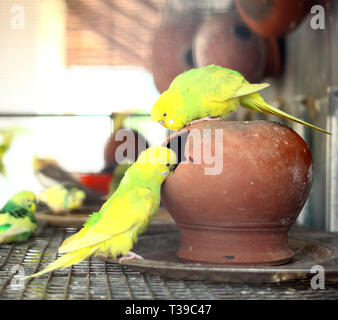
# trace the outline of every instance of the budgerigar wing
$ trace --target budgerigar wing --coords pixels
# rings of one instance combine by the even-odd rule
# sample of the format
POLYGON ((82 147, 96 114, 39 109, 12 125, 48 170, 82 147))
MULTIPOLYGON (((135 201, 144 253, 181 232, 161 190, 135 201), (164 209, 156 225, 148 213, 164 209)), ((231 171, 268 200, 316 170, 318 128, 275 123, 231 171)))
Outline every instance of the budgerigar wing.
POLYGON ((201 95, 206 101, 222 102, 249 94, 264 89, 270 85, 266 83, 258 84, 252 84, 247 81, 242 74, 233 70, 212 65, 202 68, 192 69, 180 75, 174 80, 170 86, 173 89, 181 88, 182 91, 189 90, 201 95))
POLYGON ((99 220, 83 234, 83 236, 63 245, 59 250, 60 253, 68 252, 87 247, 109 239, 115 236, 128 231, 134 228, 143 228, 148 224, 152 217, 157 211, 159 202, 157 201, 153 191, 147 188, 138 188, 140 189, 130 191, 119 197, 115 197, 108 207, 102 212, 99 220))

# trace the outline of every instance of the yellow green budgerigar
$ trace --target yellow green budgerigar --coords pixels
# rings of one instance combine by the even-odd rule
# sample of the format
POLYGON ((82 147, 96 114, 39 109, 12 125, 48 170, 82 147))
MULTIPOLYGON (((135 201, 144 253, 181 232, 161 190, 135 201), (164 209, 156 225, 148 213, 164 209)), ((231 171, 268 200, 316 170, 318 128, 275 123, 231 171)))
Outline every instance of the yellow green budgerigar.
POLYGON ((13 196, 4 206, 0 211, 0 243, 20 242, 27 240, 32 233, 35 232, 37 225, 35 218, 36 204, 37 203, 35 194, 30 191, 20 191, 13 196))
POLYGON ((50 208, 57 211, 62 210, 69 210, 69 211, 81 208, 86 197, 85 191, 79 189, 74 186, 65 184, 58 184, 47 189, 39 193, 38 196, 39 201, 46 203, 50 208))
POLYGON ((137 240, 139 235, 145 231, 157 212, 160 204, 160 191, 162 183, 170 173, 172 168, 176 163, 176 153, 169 149, 161 146, 151 147, 142 152, 135 163, 126 171, 122 180, 116 192, 104 203, 99 212, 93 213, 80 231, 67 239, 62 244, 59 249, 59 253, 66 253, 43 270, 29 277, 35 277, 59 268, 65 268, 81 261, 93 254, 101 253, 115 257, 122 255, 124 257, 120 259, 127 260, 140 257, 130 251, 137 240))
POLYGON ((3 159, 4 155, 9 149, 15 136, 20 133, 24 132, 24 130, 19 128, 10 128, 8 129, 0 129, 0 174, 6 175, 5 174, 5 170, 3 162, 3 159))
POLYGON ((214 65, 211 65, 200 68, 192 69, 179 75, 173 80, 168 89, 159 98, 155 103, 151 111, 152 118, 168 129, 178 130, 195 120, 207 117, 220 117, 224 119, 231 112, 236 111, 237 107, 240 106, 266 114, 270 114, 293 121, 297 122, 317 130, 330 134, 329 132, 303 121, 280 110, 266 103, 258 92, 270 85, 266 83, 256 84, 249 83, 240 72, 214 65))

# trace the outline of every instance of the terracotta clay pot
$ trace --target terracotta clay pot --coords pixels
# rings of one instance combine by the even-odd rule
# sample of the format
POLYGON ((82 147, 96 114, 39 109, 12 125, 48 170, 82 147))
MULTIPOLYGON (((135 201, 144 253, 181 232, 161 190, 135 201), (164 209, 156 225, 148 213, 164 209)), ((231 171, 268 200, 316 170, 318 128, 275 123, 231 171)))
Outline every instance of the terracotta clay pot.
POLYGON ((127 129, 120 129, 119 131, 122 136, 124 136, 123 140, 121 141, 116 138, 116 134, 114 133, 110 136, 105 146, 104 151, 104 155, 105 167, 109 167, 113 168, 117 163, 121 163, 128 155, 128 159, 135 162, 139 154, 149 146, 145 138, 139 133, 133 130, 127 129), (127 155, 127 149, 122 155, 124 159, 116 159, 116 150, 122 143, 126 143, 126 148, 131 151, 127 155), (134 135, 134 139, 127 140, 130 135, 134 135))
POLYGON ((310 11, 311 6, 316 2, 309 0, 296 0, 298 1, 290 0, 236 0, 236 6, 241 16, 247 25, 256 33, 264 37, 279 37, 284 36, 296 28, 303 19, 310 11))
POLYGON ((278 42, 276 38, 264 38, 264 42, 266 59, 266 64, 264 76, 266 77, 271 76, 276 78, 280 76, 281 72, 282 72, 283 58, 282 50, 280 44, 283 43, 281 38, 278 42))
POLYGON ((162 201, 179 227, 181 235, 181 246, 177 254, 181 259, 210 263, 262 265, 279 265, 287 262, 293 257, 293 252, 288 246, 288 231, 300 212, 309 194, 312 181, 312 156, 306 143, 298 134, 288 127, 274 122, 262 121, 218 121, 214 120, 196 123, 170 136, 164 145, 169 145, 175 150, 174 145, 182 145, 184 151, 179 155, 181 160, 173 174, 168 177, 162 187, 162 201), (197 151, 210 149, 215 158, 215 165, 205 160, 199 161, 197 151), (218 168, 218 174, 206 174, 206 168, 218 168), (196 137, 201 134, 200 142, 196 137))
POLYGON ((163 22, 155 32, 153 41, 151 59, 151 69, 154 77, 154 81, 157 88, 161 93, 167 89, 174 78, 181 73, 194 67, 192 56, 192 45, 194 33, 201 19, 196 15, 183 15, 185 16, 179 15, 171 16, 170 20, 163 22))
POLYGON ((276 39, 265 39, 252 32, 246 25, 238 14, 234 12, 228 12, 210 16, 200 25, 194 39, 194 59, 197 67, 201 67, 214 64, 236 70, 243 74, 249 82, 258 82, 264 77, 269 75, 278 76, 280 72, 281 60, 276 39))

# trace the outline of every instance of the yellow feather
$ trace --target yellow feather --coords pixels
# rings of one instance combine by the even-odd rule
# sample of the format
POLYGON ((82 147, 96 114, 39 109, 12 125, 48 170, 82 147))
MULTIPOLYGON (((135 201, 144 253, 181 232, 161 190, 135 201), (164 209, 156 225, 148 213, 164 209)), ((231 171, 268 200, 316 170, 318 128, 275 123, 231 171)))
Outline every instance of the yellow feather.
POLYGON ((296 122, 309 127, 331 135, 331 133, 325 130, 304 121, 286 113, 266 103, 260 95, 256 93, 257 94, 251 94, 242 98, 241 99, 240 101, 242 106, 243 106, 249 109, 254 109, 254 110, 262 112, 262 113, 271 114, 282 118, 296 122))
POLYGON ((92 247, 88 247, 83 249, 71 252, 68 253, 59 258, 55 261, 47 266, 46 268, 39 272, 30 276, 25 277, 24 279, 28 279, 30 278, 37 277, 48 272, 50 272, 60 268, 65 268, 72 265, 77 263, 85 259, 89 256, 95 252, 96 248, 92 247))
POLYGON ((88 227, 84 226, 80 231, 71 236, 65 240, 64 240, 62 244, 59 248, 58 251, 61 253, 67 251, 63 251, 63 248, 67 246, 67 245, 73 241, 77 240, 85 235, 88 229, 88 227))
POLYGON ((120 198, 114 198, 114 205, 106 206, 101 215, 100 221, 86 232, 83 236, 73 240, 66 244, 63 244, 59 251, 62 252, 68 252, 82 248, 90 245, 94 245, 103 241, 110 239, 119 235, 130 231, 134 228, 138 228, 142 225, 147 224, 148 220, 148 215, 142 214, 145 212, 150 212, 155 204, 153 202, 153 195, 151 190, 138 189, 137 191, 132 190, 120 198), (111 224, 111 221, 118 221, 118 223, 111 224))
POLYGON ((247 83, 248 84, 243 84, 236 92, 234 97, 239 97, 253 93, 261 90, 265 88, 270 86, 270 84, 266 83, 257 84, 253 84, 247 83))

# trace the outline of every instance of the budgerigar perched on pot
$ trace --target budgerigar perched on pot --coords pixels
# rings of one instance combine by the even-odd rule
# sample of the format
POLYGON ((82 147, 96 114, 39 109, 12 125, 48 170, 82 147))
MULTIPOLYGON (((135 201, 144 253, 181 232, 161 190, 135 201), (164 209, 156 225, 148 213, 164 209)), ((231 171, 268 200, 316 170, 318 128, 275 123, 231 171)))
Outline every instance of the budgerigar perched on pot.
POLYGON ((74 186, 65 184, 58 184, 43 191, 38 194, 39 201, 41 201, 48 205, 50 208, 56 211, 65 210, 70 211, 81 208, 86 197, 85 191, 81 190, 74 186))
POLYGON ((30 191, 22 191, 15 194, 4 206, 0 211, 0 243, 18 242, 27 240, 32 233, 35 232, 37 225, 35 218, 36 204, 37 203, 35 194, 30 191))
POLYGON ((79 232, 65 240, 59 249, 59 253, 67 253, 49 265, 44 270, 28 277, 35 277, 59 268, 65 268, 81 261, 93 254, 101 253, 115 257, 122 255, 122 260, 136 258, 141 258, 130 251, 141 233, 145 232, 158 210, 160 203, 160 193, 161 185, 169 174, 176 163, 176 156, 175 152, 167 148, 161 146, 151 147, 142 152, 135 163, 127 170, 118 188, 114 193, 104 204, 98 212, 92 214, 90 218, 79 232))
POLYGON ((151 111, 152 118, 165 127, 174 130, 178 130, 195 120, 210 117, 214 118, 218 117, 225 119, 230 112, 236 111, 237 107, 240 106, 259 112, 273 115, 300 123, 311 128, 330 134, 329 132, 303 121, 280 110, 266 103, 258 92, 270 85, 266 83, 258 84, 250 84, 239 72, 218 66, 212 65, 200 68, 192 69, 177 76, 172 82, 168 89, 159 98, 155 103, 151 111))

